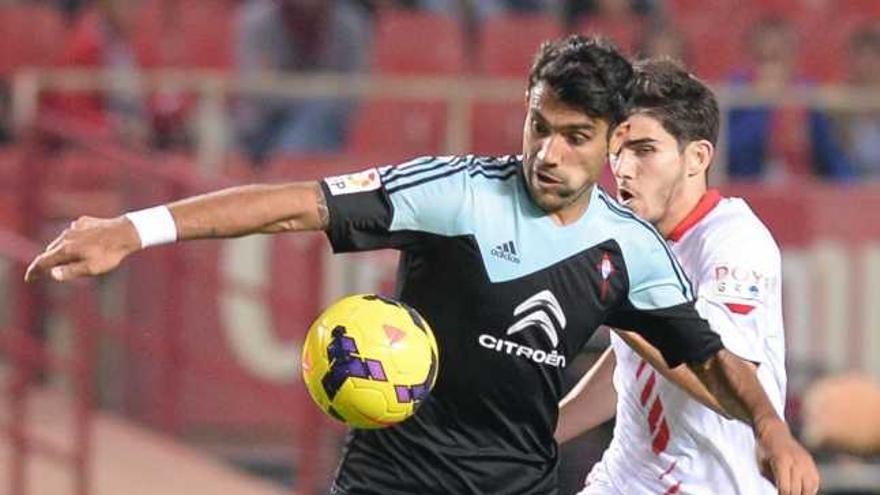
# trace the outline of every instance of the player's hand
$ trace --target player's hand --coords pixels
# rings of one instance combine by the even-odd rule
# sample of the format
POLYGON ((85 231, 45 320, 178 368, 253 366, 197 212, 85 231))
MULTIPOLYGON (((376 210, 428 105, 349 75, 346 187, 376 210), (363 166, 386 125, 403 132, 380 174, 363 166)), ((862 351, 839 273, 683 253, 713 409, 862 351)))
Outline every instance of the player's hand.
POLYGON ((59 282, 63 282, 86 276, 92 276, 105 273, 115 268, 126 256, 140 248, 140 240, 132 223, 123 216, 111 219, 104 219, 89 217, 81 217, 75 221, 47 246, 44 252, 35 258, 28 267, 24 279, 29 282, 46 275, 59 282))
POLYGON ((814 495, 818 492, 820 481, 818 470, 810 454, 795 440, 784 422, 777 418, 768 421, 759 429, 757 437, 759 462, 763 474, 775 484, 780 495, 814 495))

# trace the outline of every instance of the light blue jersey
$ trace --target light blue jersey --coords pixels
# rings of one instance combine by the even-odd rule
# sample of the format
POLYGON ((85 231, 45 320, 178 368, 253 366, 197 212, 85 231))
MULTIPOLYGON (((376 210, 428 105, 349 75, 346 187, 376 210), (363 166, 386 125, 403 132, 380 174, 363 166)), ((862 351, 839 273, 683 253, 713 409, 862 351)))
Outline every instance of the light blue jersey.
POLYGON ((363 486, 386 486, 399 470, 425 472, 407 488, 412 493, 550 493, 555 489, 556 448, 553 438, 558 403, 564 391, 562 369, 573 359, 600 324, 638 331, 661 351, 672 367, 683 361, 703 361, 720 348, 720 341, 693 309, 693 295, 686 277, 656 230, 595 186, 591 192, 588 208, 581 218, 565 227, 558 225, 532 201, 524 182, 521 157, 482 157, 470 155, 420 158, 398 166, 381 167, 350 175, 325 179, 323 185, 330 212, 328 236, 337 252, 391 247, 402 251, 397 296, 423 314, 433 327, 440 346, 440 373, 434 390, 413 419, 393 429, 355 434, 337 480, 341 493, 363 486), (389 461, 373 462, 376 453, 389 461))

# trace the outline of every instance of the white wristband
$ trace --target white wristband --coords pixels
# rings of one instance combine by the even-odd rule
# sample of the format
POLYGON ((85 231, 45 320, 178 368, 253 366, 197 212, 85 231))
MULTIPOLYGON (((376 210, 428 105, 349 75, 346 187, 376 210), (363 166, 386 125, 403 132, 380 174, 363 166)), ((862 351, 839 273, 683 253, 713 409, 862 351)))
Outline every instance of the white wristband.
POLYGON ((130 220, 135 228, 140 239, 142 248, 175 242, 177 239, 177 230, 176 225, 170 211, 166 206, 163 205, 127 213, 124 216, 130 220))

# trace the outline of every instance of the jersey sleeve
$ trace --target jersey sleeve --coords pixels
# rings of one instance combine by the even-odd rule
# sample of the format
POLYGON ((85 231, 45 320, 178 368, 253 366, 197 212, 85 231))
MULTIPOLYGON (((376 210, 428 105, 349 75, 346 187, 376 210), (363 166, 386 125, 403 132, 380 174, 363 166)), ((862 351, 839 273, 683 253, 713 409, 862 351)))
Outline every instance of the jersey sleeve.
POLYGON ((694 298, 690 283, 665 243, 657 235, 656 239, 645 242, 627 257, 627 272, 629 287, 627 296, 606 318, 606 325, 637 332, 660 351, 669 366, 674 367, 682 363, 702 363, 723 347, 719 337, 695 309, 694 298))
POLYGON ((451 157, 424 157, 399 165, 368 169, 357 173, 325 178, 321 183, 329 212, 330 222, 327 235, 335 252, 350 252, 386 248, 407 249, 417 244, 424 234, 458 235, 465 232, 468 222, 466 212, 472 201, 470 177, 467 171, 472 160, 471 156, 451 157))
POLYGON ((713 330, 720 335, 725 348, 742 358, 757 363, 766 362, 764 339, 782 336, 782 323, 780 300, 781 261, 778 248, 772 240, 759 235, 745 236, 737 236, 737 240, 729 239, 713 244, 718 246, 701 266, 696 306, 699 313, 708 320, 713 330))

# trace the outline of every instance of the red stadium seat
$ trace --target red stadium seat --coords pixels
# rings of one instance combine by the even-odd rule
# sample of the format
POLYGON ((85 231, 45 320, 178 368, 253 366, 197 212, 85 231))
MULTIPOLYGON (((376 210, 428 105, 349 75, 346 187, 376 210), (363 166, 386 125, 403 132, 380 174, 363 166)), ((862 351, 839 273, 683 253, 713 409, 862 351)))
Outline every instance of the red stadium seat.
POLYGON ((747 11, 753 13, 758 16, 777 16, 789 19, 793 19, 798 17, 811 7, 801 0, 750 0, 741 5, 740 10, 747 11))
POLYGON ((391 163, 383 159, 378 160, 362 153, 310 153, 306 154, 279 154, 272 157, 262 178, 270 182, 287 181, 317 180, 326 177, 357 171, 381 164, 391 163))
POLYGON ((362 103, 352 123, 348 145, 349 151, 369 153, 387 153, 389 157, 395 159, 418 155, 439 154, 444 148, 446 118, 447 112, 445 103, 436 101, 371 100, 362 103))
POLYGON ((234 60, 233 56, 235 37, 235 9, 229 1, 169 0, 149 0, 142 6, 134 36, 134 41, 137 51, 141 54, 148 54, 150 65, 164 67, 205 68, 227 70, 232 68, 234 60))
POLYGON ((481 29, 479 52, 479 68, 491 76, 513 77, 522 79, 527 72, 538 49, 543 41, 558 38, 562 33, 561 26, 551 16, 533 15, 492 16, 483 25, 481 29))
POLYGON ((123 171, 120 166, 107 159, 88 150, 72 149, 63 152, 47 165, 47 184, 60 188, 83 190, 103 189, 114 188, 120 184, 123 171))
POLYGON ((880 17, 880 1, 874 0, 838 0, 835 4, 842 14, 847 15, 852 15, 860 17, 866 22, 877 22, 880 17))
POLYGON ((434 74, 455 75, 465 71, 466 65, 464 34, 461 25, 451 17, 432 14, 401 11, 392 9, 381 12, 378 18, 374 41, 373 66, 375 70, 386 73, 403 74, 434 74))
MULTIPOLYGON (((728 77, 733 70, 744 67, 747 59, 749 29, 762 19, 777 16, 789 19, 798 33, 798 61, 800 74, 814 81, 833 81, 840 80, 845 70, 848 37, 865 16, 844 13, 838 8, 847 2, 843 0, 832 4, 811 6, 795 0, 753 0, 721 21, 711 12, 692 12, 677 19, 676 24, 685 35, 692 53, 692 66, 696 74, 710 80, 718 80, 728 77)), ((845 0, 855 2, 859 0, 845 0)))
POLYGON ((234 61, 235 23, 235 12, 229 1, 179 0, 177 3, 180 9, 180 28, 184 32, 185 46, 189 52, 189 65, 195 67, 217 69, 231 69, 234 61))
POLYGON ((10 186, 18 181, 19 167, 23 152, 20 147, 8 146, 0 147, 0 185, 5 187, 10 186))
POLYGON ((20 167, 23 151, 20 147, 6 147, 0 148, 0 229, 15 229, 20 226, 19 203, 20 199, 17 194, 19 191, 18 185, 19 183, 20 167))
POLYGON ((665 3, 671 14, 671 18, 677 20, 689 16, 697 14, 705 14, 709 12, 713 12, 720 18, 722 18, 734 10, 741 2, 734 0, 667 0, 665 3))
POLYGON ((620 19, 610 19, 599 17, 588 17, 578 31, 588 35, 600 35, 611 39, 620 50, 627 54, 634 54, 638 46, 641 34, 645 31, 645 20, 637 16, 630 16, 620 19))
POLYGON ((734 70, 742 67, 745 49, 744 34, 747 28, 744 22, 734 16, 725 23, 719 23, 710 15, 703 17, 693 15, 677 20, 677 27, 685 36, 691 57, 690 68, 695 74, 704 79, 712 81, 724 80, 730 76, 734 70))
POLYGON ((755 19, 762 17, 773 16, 784 18, 796 23, 800 23, 806 20, 820 20, 826 25, 840 20, 854 17, 866 20, 876 20, 880 13, 880 3, 876 0, 747 0, 740 3, 736 11, 740 15, 746 14, 755 19))
MULTIPOLYGON (((732 16, 737 17, 747 16, 758 17, 769 15, 778 15, 789 19, 797 17, 804 11, 815 8, 823 8, 821 0, 812 2, 801 0, 668 0, 666 4, 670 11, 672 19, 676 21, 690 17, 712 17, 716 23, 722 24, 732 16)), ((839 0, 823 0, 829 4, 839 0)))
POLYGON ((473 105, 471 114, 472 148, 475 153, 491 155, 514 154, 522 153, 522 133, 525 116, 525 106, 523 102, 498 103, 480 102, 473 105))
POLYGON ((49 66, 57 57, 64 31, 63 21, 58 11, 49 7, 34 5, 0 7, 0 76, 6 76, 23 66, 49 66))
POLYGON ((79 149, 71 149, 48 156, 43 163, 43 171, 46 179, 42 182, 45 213, 49 218, 68 219, 81 215, 108 216, 116 215, 123 208, 120 187, 123 176, 121 167, 116 163, 87 150, 79 149))
POLYGON ((799 67, 802 74, 812 81, 825 82, 841 81, 845 76, 847 69, 847 60, 849 39, 856 30, 865 23, 860 16, 851 16, 836 16, 832 21, 822 18, 807 19, 798 26, 800 46, 799 51, 799 67))

